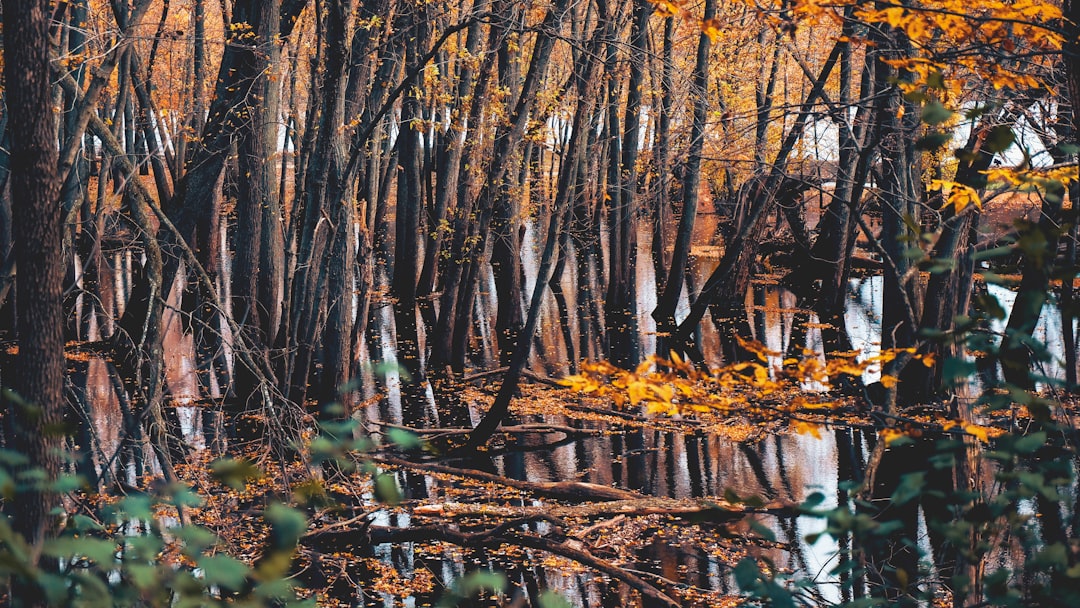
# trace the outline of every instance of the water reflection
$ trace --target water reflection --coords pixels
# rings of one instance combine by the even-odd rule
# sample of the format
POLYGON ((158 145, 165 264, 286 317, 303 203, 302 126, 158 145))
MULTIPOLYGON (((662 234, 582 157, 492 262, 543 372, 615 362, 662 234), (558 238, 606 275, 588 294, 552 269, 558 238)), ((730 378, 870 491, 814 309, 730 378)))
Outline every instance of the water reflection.
MULTIPOLYGON (((800 503, 813 491, 826 496, 825 507, 849 503, 845 482, 859 482, 872 447, 858 430, 834 429, 820 436, 780 434, 750 443, 707 432, 688 424, 676 427, 615 423, 552 415, 535 415, 513 422, 567 426, 591 431, 590 436, 568 440, 560 432, 514 434, 487 468, 513 479, 534 482, 580 481, 634 490, 649 496, 683 500, 723 496, 728 492, 783 503, 800 503)), ((578 606, 629 606, 632 594, 626 586, 589 571, 577 571, 539 551, 526 550, 526 559, 508 559, 488 551, 447 548, 437 553, 406 544, 374 546, 370 556, 408 578, 423 570, 434 573, 438 589, 410 600, 420 606, 475 566, 504 569, 520 593, 534 603, 542 589, 554 588, 578 606)), ((622 564, 663 587, 696 588, 707 599, 735 591, 729 575, 731 540, 717 538, 724 525, 707 521, 696 523, 649 515, 628 528, 637 532, 633 563, 622 564)), ((152 471, 145 456, 149 449, 112 363, 94 356, 76 365, 69 377, 71 391, 92 432, 76 439, 87 458, 81 467, 106 479, 117 471, 130 482, 152 471)), ((821 531, 825 523, 818 519, 765 517, 760 520, 772 530, 779 544, 766 549, 778 567, 823 581, 824 601, 852 600, 846 574, 832 581, 825 573, 851 556, 851 538, 824 538, 807 545, 805 536, 821 531)), ((595 355, 599 348, 583 337, 575 350, 573 337, 590 334, 585 324, 600 323, 587 302, 579 300, 579 285, 596 277, 578 277, 579 266, 570 262, 561 278, 568 309, 579 314, 560 315, 555 295, 547 293, 532 367, 546 374, 571 372, 571 352, 595 355)), ((391 306, 375 303, 362 351, 371 365, 360 372, 366 404, 358 416, 370 421, 401 422, 402 394, 391 306)), ((186 441, 196 448, 210 444, 205 406, 193 405, 208 393, 224 394, 220 387, 201 386, 194 364, 193 339, 173 316, 166 316, 167 389, 186 441)), ((796 334, 795 298, 768 277, 759 277, 749 295, 754 336, 776 352, 788 352, 803 340, 810 350, 821 350, 821 335, 811 314, 805 335, 796 334)), ((880 342, 882 277, 853 278, 845 318, 854 348, 875 353, 880 342)), ((472 364, 482 367, 497 361, 492 333, 497 305, 490 268, 483 266, 476 312, 472 364)), ((655 278, 652 263, 637 263, 638 320, 644 353, 653 354, 656 347, 655 325, 650 314, 655 305, 655 278)), ((410 499, 456 501, 459 482, 411 473, 400 476, 401 485, 410 499)), ((1056 308, 1046 307, 1035 333, 1059 362, 1062 357, 1061 318, 1056 308)), ((718 261, 704 249, 693 260, 691 278, 699 286, 718 261)), ((530 227, 524 235, 523 260, 526 269, 536 268, 536 232, 530 227)), ((375 524, 405 528, 414 523, 406 513, 379 512, 375 524)), ((649 260, 651 230, 638 233, 639 261, 649 260)), ((988 289, 1008 311, 1016 295, 996 285, 988 289)), ((714 339, 701 341, 708 361, 719 362, 714 339)), ((391 597, 374 594, 364 598, 365 605, 393 605, 391 597)), ((378 570, 367 566, 353 573, 355 581, 378 576, 378 570)), ((116 273, 117 291, 127 292, 130 273, 116 273)), ((1042 371, 1049 377, 1063 377, 1057 361, 1042 371)), ((684 292, 677 314, 685 317, 690 302, 684 292)), ((526 271, 526 292, 531 292, 536 277, 526 271)), ((704 221, 698 229, 711 235, 715 228, 704 221)), ((712 336, 711 322, 705 319, 702 332, 712 336)), ((1003 332, 1005 322, 994 322, 991 331, 1003 332)), ((518 506, 545 506, 535 501, 518 506)))

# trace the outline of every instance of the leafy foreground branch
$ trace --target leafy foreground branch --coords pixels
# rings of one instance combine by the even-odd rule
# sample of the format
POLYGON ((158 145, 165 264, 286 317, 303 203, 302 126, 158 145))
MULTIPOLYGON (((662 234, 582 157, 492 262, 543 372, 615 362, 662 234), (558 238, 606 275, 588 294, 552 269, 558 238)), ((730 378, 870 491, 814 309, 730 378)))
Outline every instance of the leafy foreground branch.
MULTIPOLYGON (((687 590, 674 582, 630 568, 624 550, 613 551, 603 534, 632 521, 690 518, 715 525, 732 524, 753 513, 794 513, 793 506, 745 504, 715 500, 670 500, 605 486, 578 482, 522 482, 476 470, 407 460, 398 456, 375 453, 371 441, 352 439, 358 426, 354 421, 325 423, 306 451, 315 470, 297 462, 271 477, 250 461, 227 458, 208 463, 190 463, 177 468, 187 485, 149 481, 145 492, 129 487, 113 488, 127 496, 88 495, 82 480, 72 474, 52 481, 41 472, 26 468, 26 458, 6 451, 0 461, 0 485, 6 501, 15 501, 31 487, 61 497, 60 532, 41 546, 31 546, 0 520, 0 572, 8 582, 40 589, 48 605, 106 606, 265 605, 348 605, 365 592, 352 578, 379 545, 442 544, 512 556, 528 550, 599 573, 625 588, 646 605, 686 606, 687 590), (412 471, 455 480, 462 503, 403 502, 397 479, 407 483, 412 471), (543 500, 543 506, 512 507, 502 494, 491 496, 491 488, 543 500), (408 513, 409 527, 373 524, 381 512, 408 513), (470 483, 483 485, 486 504, 466 495, 470 483)), ((419 581, 396 587, 403 573, 377 572, 364 588, 402 598, 413 593, 452 605, 471 596, 475 586, 510 594, 505 579, 466 577, 444 590, 419 581)), ((386 434, 396 449, 411 451, 422 446, 417 437, 393 428, 386 434)), ((562 606, 558 597, 548 594, 540 606, 562 606)), ((8 595, 9 603, 22 606, 21 597, 8 595)))

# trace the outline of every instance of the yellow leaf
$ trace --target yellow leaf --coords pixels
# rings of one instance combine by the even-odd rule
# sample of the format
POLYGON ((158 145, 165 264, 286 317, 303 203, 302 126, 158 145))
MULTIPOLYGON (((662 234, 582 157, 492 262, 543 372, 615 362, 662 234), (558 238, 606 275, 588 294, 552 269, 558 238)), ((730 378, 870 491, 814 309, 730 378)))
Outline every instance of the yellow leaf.
POLYGON ((907 436, 902 431, 892 428, 885 428, 880 431, 880 435, 887 445, 902 437, 907 436))
POLYGON ((652 392, 647 384, 639 381, 630 383, 627 387, 627 396, 631 404, 632 405, 636 405, 642 401, 650 397, 652 392))
POLYGON ((982 202, 980 197, 974 189, 966 185, 947 180, 932 180, 929 187, 930 190, 937 190, 942 192, 946 199, 943 208, 952 205, 956 213, 960 212, 970 204, 974 205, 981 210, 982 202))
POLYGON ((988 428, 972 424, 967 424, 963 426, 965 432, 977 438, 983 442, 988 442, 989 438, 989 429, 988 428))
POLYGON ((714 19, 703 20, 702 27, 703 33, 709 37, 712 43, 716 43, 720 37, 719 20, 714 19))
POLYGON ((648 414, 663 414, 674 415, 678 413, 678 409, 671 404, 655 401, 648 401, 646 404, 646 410, 648 414))
POLYGON ((794 420, 791 425, 792 430, 798 434, 809 434, 818 439, 822 439, 818 429, 818 425, 802 421, 794 420))
POLYGON ((890 27, 897 28, 903 21, 905 10, 903 7, 892 7, 882 11, 884 20, 890 27))
POLYGON ((898 378, 894 376, 888 375, 883 374, 880 379, 881 384, 887 389, 896 386, 898 382, 898 378))
POLYGON ((661 17, 671 17, 679 13, 679 8, 672 2, 665 0, 654 0, 653 4, 654 4, 657 14, 661 17))
POLYGON ((674 395, 674 390, 670 385, 665 384, 653 387, 653 394, 669 404, 672 402, 674 395))

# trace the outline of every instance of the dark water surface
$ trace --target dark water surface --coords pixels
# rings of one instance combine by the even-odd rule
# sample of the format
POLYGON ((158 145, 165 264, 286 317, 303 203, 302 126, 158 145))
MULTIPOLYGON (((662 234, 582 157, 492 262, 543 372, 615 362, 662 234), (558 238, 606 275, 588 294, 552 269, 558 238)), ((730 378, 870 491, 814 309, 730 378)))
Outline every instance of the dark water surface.
MULTIPOLYGON (((847 498, 838 488, 861 475, 872 446, 859 430, 826 428, 819 437, 784 433, 748 440, 703 431, 691 424, 646 424, 535 414, 514 422, 576 427, 590 433, 569 438, 559 433, 512 434, 500 454, 477 466, 514 479, 535 482, 579 481, 634 490, 650 496, 677 499, 721 497, 732 492, 774 503, 801 503, 812 491, 824 494, 827 507, 847 498)), ((651 514, 612 527, 609 558, 661 588, 700 597, 699 605, 712 605, 736 590, 729 570, 748 543, 731 535, 749 533, 716 521, 695 522, 651 514)), ((541 589, 556 589, 577 606, 623 606, 632 601, 629 589, 588 569, 576 568, 533 549, 512 559, 485 551, 450 548, 441 552, 409 545, 375 547, 371 556, 395 567, 403 578, 425 570, 446 587, 471 569, 503 568, 520 594, 535 596, 541 589)), ((817 591, 826 602, 842 600, 836 580, 828 575, 849 539, 822 538, 810 545, 804 537, 824 529, 824 522, 813 518, 761 516, 757 521, 774 532, 777 542, 760 544, 753 551, 770 557, 778 568, 820 581, 817 591)), ((109 363, 94 357, 77 365, 68 387, 86 404, 95 433, 91 443, 101 462, 115 459, 126 401, 109 363)), ((395 363, 392 307, 376 301, 376 342, 364 347, 368 357, 376 363, 361 381, 367 395, 385 394, 355 414, 366 424, 401 422, 401 391, 395 363)), ((202 446, 202 408, 183 405, 200 397, 193 361, 191 337, 180 332, 176 314, 166 315, 168 387, 187 441, 202 446)), ((769 348, 784 352, 792 335, 794 298, 765 277, 754 285, 753 327, 769 348)), ((852 280, 846 320, 855 347, 870 353, 876 350, 880 332, 882 278, 871 276, 852 280)), ((553 295, 547 294, 532 367, 539 374, 561 375, 570 372, 553 295)), ((638 243, 638 319, 643 353, 655 351, 655 326, 650 315, 656 301, 648 231, 641 231, 638 243)), ((472 356, 479 366, 497 361, 492 333, 497 302, 489 267, 485 268, 475 323, 478 337, 472 356)), ((399 472, 399 481, 408 498, 430 503, 461 501, 460 482, 399 472)), ((1035 334, 1061 358, 1061 320, 1056 309, 1046 311, 1035 334)), ((423 605, 433 598, 421 595, 399 601, 364 587, 367 606, 423 605)), ((537 260, 535 230, 529 229, 525 242, 526 294, 532 291, 537 260)), ((415 523, 406 512, 386 510, 375 513, 375 524, 406 527, 415 523)), ((693 262, 699 284, 718 261, 705 250, 693 262)), ((562 280, 572 311, 583 304, 573 300, 577 282, 570 263, 562 280)), ((708 320, 704 322, 706 356, 718 359, 708 320)), ((518 498, 509 506, 547 508, 554 502, 518 498)), ((1007 311, 1014 295, 1003 289, 991 288, 1007 311)), ((821 345, 817 329, 807 335, 811 347, 821 345)), ((715 228, 703 221, 701 241, 715 228)), ((590 539, 601 539, 609 532, 599 528, 590 539)), ((684 295, 679 314, 685 315, 689 306, 684 295)), ((1051 366, 1046 375, 1060 376, 1060 370, 1051 366)), ((506 498, 496 493, 490 499, 506 503, 506 498)), ((542 533, 546 524, 529 524, 542 533)), ((477 463, 450 463, 456 466, 473 466, 477 463)))

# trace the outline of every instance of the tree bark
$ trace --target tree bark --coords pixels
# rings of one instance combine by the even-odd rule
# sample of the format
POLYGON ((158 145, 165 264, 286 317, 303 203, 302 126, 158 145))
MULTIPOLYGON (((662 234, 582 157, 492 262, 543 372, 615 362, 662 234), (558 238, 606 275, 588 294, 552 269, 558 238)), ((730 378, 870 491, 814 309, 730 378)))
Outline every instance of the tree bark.
MULTIPOLYGON (((278 292, 282 268, 277 262, 283 253, 280 221, 281 213, 275 164, 270 161, 277 149, 279 101, 277 75, 280 53, 279 38, 281 0, 270 0, 263 2, 234 4, 233 23, 243 23, 255 37, 255 47, 242 57, 240 71, 249 75, 252 94, 243 99, 241 113, 246 119, 237 127, 238 174, 237 223, 233 261, 231 302, 233 319, 245 334, 245 341, 254 351, 252 356, 269 362, 268 346, 272 345, 276 331, 275 320, 280 317, 278 292)), ((258 372, 239 364, 235 369, 235 392, 242 405, 258 401, 258 372)))
MULTIPOLYGON (((621 142, 613 148, 610 159, 611 167, 608 189, 611 197, 609 212, 609 262, 608 285, 605 300, 605 319, 609 347, 608 354, 610 362, 628 368, 634 368, 641 359, 637 314, 637 293, 636 278, 638 181, 637 162, 639 150, 641 107, 644 81, 647 27, 653 8, 650 3, 636 2, 634 6, 629 48, 630 73, 621 142)), ((612 80, 609 95, 609 132, 613 144, 619 135, 617 124, 618 117, 617 106, 619 86, 612 80)), ((615 41, 609 42, 609 60, 613 58, 615 41)))
MULTIPOLYGON (((667 278, 664 282, 664 289, 652 314, 657 323, 658 343, 658 355, 666 358, 672 346, 670 336, 676 329, 675 311, 683 290, 685 272, 687 268, 698 204, 701 179, 701 160, 708 107, 708 60, 711 43, 710 37, 703 32, 699 37, 696 61, 693 76, 694 104, 690 145, 687 157, 682 190, 683 202, 675 243, 667 278)), ((715 18, 716 0, 705 0, 704 19, 715 18)), ((670 79, 667 72, 670 68, 665 65, 665 83, 670 79)), ((667 185, 662 183, 660 187, 666 189, 667 185)))
MULTIPOLYGON (((421 79, 417 74, 411 83, 413 89, 402 101, 401 121, 398 138, 398 163, 394 266, 392 292, 395 297, 394 316, 397 333, 397 359, 407 372, 402 379, 402 417, 405 424, 423 426, 427 410, 427 402, 419 339, 417 309, 417 288, 419 264, 423 257, 419 236, 423 198, 421 178, 422 132, 425 128, 421 113, 421 79)), ((413 30, 406 48, 406 65, 417 65, 419 56, 428 43, 428 28, 426 22, 426 10, 422 7, 413 7, 413 30)))
MULTIPOLYGON (((57 170, 58 153, 50 74, 49 4, 48 0, 3 0, 3 18, 5 99, 10 116, 11 144, 11 190, 13 214, 14 253, 19 270, 16 279, 18 302, 17 323, 19 351, 10 385, 21 400, 7 394, 8 414, 4 421, 6 449, 25 455, 32 467, 43 469, 49 479, 59 474, 64 403, 62 390, 64 380, 62 285, 64 267, 61 255, 62 231, 57 170)), ((59 498, 44 489, 34 488, 4 506, 12 519, 12 527, 34 547, 31 559, 36 562, 42 542, 56 530, 50 513, 59 498)), ((37 587, 18 581, 10 592, 28 606, 45 605, 45 599, 37 587)))

